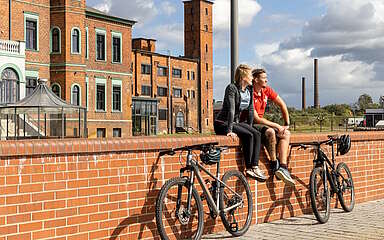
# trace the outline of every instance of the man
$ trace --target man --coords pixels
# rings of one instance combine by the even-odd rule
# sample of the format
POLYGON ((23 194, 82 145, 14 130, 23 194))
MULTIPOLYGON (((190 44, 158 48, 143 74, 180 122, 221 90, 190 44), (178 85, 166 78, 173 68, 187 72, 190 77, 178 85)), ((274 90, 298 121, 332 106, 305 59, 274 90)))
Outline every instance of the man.
POLYGON ((254 115, 254 126, 262 135, 262 141, 267 149, 272 162, 273 170, 277 178, 284 181, 286 184, 293 185, 295 184, 288 170, 287 165, 288 152, 290 139, 289 124, 289 115, 287 107, 285 103, 272 88, 267 85, 268 80, 266 71, 263 69, 255 69, 252 71, 254 92, 253 93, 255 114, 254 115), (284 127, 276 123, 268 120, 263 117, 268 99, 274 102, 281 110, 284 121, 284 127), (276 148, 277 148, 279 159, 277 159, 276 148))

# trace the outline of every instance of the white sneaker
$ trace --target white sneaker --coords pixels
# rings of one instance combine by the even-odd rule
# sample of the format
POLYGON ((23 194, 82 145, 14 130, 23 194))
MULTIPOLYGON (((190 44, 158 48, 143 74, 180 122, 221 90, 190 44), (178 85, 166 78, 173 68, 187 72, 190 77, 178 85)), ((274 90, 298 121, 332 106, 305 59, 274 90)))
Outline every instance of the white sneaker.
POLYGON ((262 170, 257 166, 252 167, 251 169, 247 169, 246 172, 249 176, 254 178, 259 181, 266 181, 266 177, 262 170))

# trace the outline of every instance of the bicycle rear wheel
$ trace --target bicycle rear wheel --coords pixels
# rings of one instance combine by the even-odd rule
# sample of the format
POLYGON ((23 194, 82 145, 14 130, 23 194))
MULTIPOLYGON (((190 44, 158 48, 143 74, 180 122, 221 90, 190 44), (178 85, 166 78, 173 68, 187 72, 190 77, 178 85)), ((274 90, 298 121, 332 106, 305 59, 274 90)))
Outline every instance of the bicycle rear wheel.
POLYGON ((310 187, 309 185, 310 190, 311 204, 313 212, 317 220, 321 223, 325 223, 328 221, 330 214, 330 194, 328 181, 325 181, 324 174, 326 174, 323 167, 317 167, 312 170, 310 178, 310 187))
POLYGON ((162 240, 175 239, 200 239, 203 233, 204 221, 204 215, 202 202, 195 188, 192 189, 191 205, 189 213, 187 210, 187 202, 189 181, 185 178, 172 178, 165 183, 161 189, 156 202, 156 220, 159 233, 162 240), (180 200, 179 208, 177 208, 178 195, 180 200))
POLYGON ((222 180, 229 188, 222 186, 220 188, 220 216, 225 227, 228 232, 235 236, 240 236, 247 232, 250 226, 252 218, 253 203, 252 196, 249 185, 244 175, 240 171, 232 170, 225 173, 222 180), (237 204, 240 203, 240 205, 231 209, 227 211, 223 211, 226 209, 237 204), (239 196, 234 193, 235 191, 239 196))
POLYGON ((355 204, 354 183, 353 185, 352 175, 347 165, 343 162, 342 162, 338 164, 337 169, 338 181, 340 189, 339 188, 338 197, 341 205, 344 211, 349 212, 353 210, 355 204))

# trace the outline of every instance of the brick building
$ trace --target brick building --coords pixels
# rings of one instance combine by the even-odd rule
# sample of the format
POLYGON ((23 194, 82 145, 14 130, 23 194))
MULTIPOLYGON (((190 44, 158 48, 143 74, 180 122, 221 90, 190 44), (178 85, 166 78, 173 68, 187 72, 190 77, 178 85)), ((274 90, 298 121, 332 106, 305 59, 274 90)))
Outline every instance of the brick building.
POLYGON ((176 126, 193 128, 204 132, 212 129, 212 3, 204 0, 185 1, 185 56, 181 57, 168 56, 155 53, 155 39, 136 39, 132 42, 132 26, 136 22, 107 14, 86 6, 86 0, 42 0, 2 1, 0 8, 0 104, 18 101, 33 91, 39 78, 48 78, 53 91, 65 101, 87 108, 88 137, 111 137, 126 136, 143 134, 148 135, 176 129, 176 126), (168 78, 168 69, 172 70, 172 76, 168 78), (170 98, 168 92, 169 88, 171 92, 170 98))

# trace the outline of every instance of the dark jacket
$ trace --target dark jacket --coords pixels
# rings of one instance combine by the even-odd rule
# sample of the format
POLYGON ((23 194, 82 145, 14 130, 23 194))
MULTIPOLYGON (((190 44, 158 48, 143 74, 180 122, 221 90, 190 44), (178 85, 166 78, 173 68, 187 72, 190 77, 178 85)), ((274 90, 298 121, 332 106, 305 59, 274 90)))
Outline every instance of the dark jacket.
MULTIPOLYGON (((224 99, 221 111, 219 113, 216 119, 219 122, 225 123, 228 127, 227 132, 232 132, 233 124, 234 122, 238 123, 240 120, 240 101, 241 103, 240 87, 236 84, 230 84, 226 87, 224 99)), ((250 103, 248 109, 243 111, 248 111, 248 115, 247 122, 248 124, 252 125, 254 116, 253 92, 253 87, 248 85, 248 91, 249 89, 251 100, 250 98, 250 103)))

